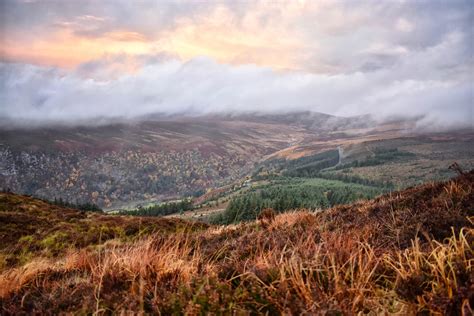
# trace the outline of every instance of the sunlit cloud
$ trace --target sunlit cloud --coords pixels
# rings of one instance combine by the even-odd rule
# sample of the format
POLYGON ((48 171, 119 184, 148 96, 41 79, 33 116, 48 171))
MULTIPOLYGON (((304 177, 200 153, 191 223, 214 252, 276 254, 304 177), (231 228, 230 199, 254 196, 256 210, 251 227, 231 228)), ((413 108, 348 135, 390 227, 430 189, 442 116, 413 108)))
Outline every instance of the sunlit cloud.
POLYGON ((368 113, 382 117, 399 114, 423 115, 431 120, 469 123, 472 119, 472 90, 474 58, 472 52, 474 10, 471 1, 290 1, 286 2, 260 1, 251 2, 229 1, 204 2, 178 1, 64 1, 28 2, 5 0, 2 4, 2 80, 0 117, 16 120, 73 121, 77 118, 88 120, 113 114, 124 117, 161 112, 169 113, 182 112, 204 113, 247 110, 258 108, 266 111, 311 110, 343 115, 364 114, 368 113), (448 111, 454 107, 457 114, 448 111))
POLYGON ((64 28, 44 38, 40 38, 27 42, 22 42, 6 40, 4 55, 5 59, 16 62, 24 62, 43 65, 49 65, 70 68, 77 66, 86 61, 96 59, 108 54, 136 54, 151 53, 151 44, 146 41, 144 36, 135 32, 117 31, 105 33, 99 38, 93 38, 77 36, 70 30, 64 28))
MULTIPOLYGON (((110 17, 100 17, 92 15, 80 15, 68 20, 59 17, 59 20, 51 23, 51 27, 40 37, 24 40, 19 36, 6 37, 5 54, 6 59, 15 61, 35 63, 65 67, 71 67, 106 54, 122 53, 131 54, 157 53, 162 52, 179 56, 185 61, 198 56, 207 56, 222 62, 236 64, 255 64, 280 69, 298 69, 303 50, 311 45, 304 43, 303 35, 292 31, 291 25, 305 7, 298 5, 273 6, 268 4, 262 4, 239 16, 225 5, 217 5, 205 14, 194 16, 177 16, 172 27, 166 26, 147 35, 118 25, 110 26, 114 19, 110 17), (278 20, 271 17, 273 13, 277 14, 278 20)), ((312 48, 316 47, 318 43, 312 43, 312 48)))
POLYGON ((262 1, 252 2, 175 2, 142 2, 132 5, 127 2, 101 2, 91 1, 22 3, 7 0, 5 4, 4 41, 4 57, 8 60, 23 62, 72 67, 104 55, 116 53, 139 54, 167 53, 188 60, 198 56, 206 56, 224 63, 237 64, 254 64, 276 69, 314 72, 335 73, 361 70, 374 59, 376 65, 380 60, 380 52, 371 53, 368 48, 376 45, 395 55, 412 50, 426 49, 440 41, 449 33, 456 31, 468 32, 468 22, 472 17, 472 5, 467 1, 457 1, 446 3, 440 1, 407 3, 387 2, 374 3, 370 1, 346 2, 323 1, 277 2, 262 1))

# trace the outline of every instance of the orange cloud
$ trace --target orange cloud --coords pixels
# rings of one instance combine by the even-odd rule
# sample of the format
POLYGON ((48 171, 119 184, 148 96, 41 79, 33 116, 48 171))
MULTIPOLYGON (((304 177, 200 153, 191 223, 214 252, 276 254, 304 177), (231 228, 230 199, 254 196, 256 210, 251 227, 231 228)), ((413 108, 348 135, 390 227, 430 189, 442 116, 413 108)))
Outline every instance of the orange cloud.
POLYGON ((144 35, 137 32, 125 31, 116 31, 112 32, 105 33, 105 37, 109 39, 117 41, 130 42, 147 42, 147 38, 144 35))
MULTIPOLYGON (((105 19, 88 15, 78 17, 76 21, 54 23, 60 26, 55 33, 29 42, 10 39, 4 49, 5 59, 71 68, 87 61, 100 58, 106 54, 153 54, 163 52, 188 60, 198 56, 207 56, 223 63, 240 64, 253 64, 280 69, 299 69, 307 45, 301 35, 291 27, 291 23, 305 10, 305 4, 289 4, 282 8, 275 6, 272 13, 282 15, 280 19, 268 19, 268 23, 261 23, 268 13, 268 5, 257 6, 238 19, 233 12, 222 6, 216 7, 210 14, 193 19, 184 17, 177 20, 173 29, 160 31, 153 39, 137 32, 128 30, 115 30, 96 36, 91 32, 86 35, 73 31, 80 26, 85 28, 89 25, 102 23, 105 19)), ((317 45, 313 43, 311 49, 317 45)))
POLYGON ((75 35, 69 30, 62 30, 49 37, 36 40, 27 43, 23 42, 18 42, 11 40, 6 43, 4 51, 4 56, 7 60, 70 68, 87 61, 99 58, 106 54, 114 54, 123 53, 131 55, 149 53, 151 49, 152 44, 146 41, 144 36, 133 32, 116 32, 106 33, 104 36, 96 38, 88 37, 83 37, 75 35))
POLYGON ((236 64, 253 64, 270 67, 277 69, 298 69, 305 45, 304 39, 290 27, 285 24, 299 14, 301 7, 297 6, 283 11, 284 17, 275 24, 275 19, 266 24, 262 24, 262 12, 269 8, 256 8, 240 19, 236 19, 232 11, 223 7, 217 8, 211 15, 201 18, 197 21, 184 18, 178 21, 177 25, 173 30, 166 32, 159 42, 162 48, 179 56, 184 59, 188 59, 202 55, 211 57, 221 62, 236 64))

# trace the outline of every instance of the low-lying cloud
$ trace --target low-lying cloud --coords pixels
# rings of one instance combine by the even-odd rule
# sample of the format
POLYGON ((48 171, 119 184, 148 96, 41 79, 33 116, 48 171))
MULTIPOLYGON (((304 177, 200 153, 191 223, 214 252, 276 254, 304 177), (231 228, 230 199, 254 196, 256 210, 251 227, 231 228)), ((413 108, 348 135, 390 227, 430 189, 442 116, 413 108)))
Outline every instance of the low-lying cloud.
POLYGON ((392 116, 424 116, 427 121, 442 125, 472 126, 472 84, 471 75, 467 74, 453 78, 442 70, 435 67, 429 70, 437 76, 427 76, 422 60, 416 67, 410 63, 374 71, 334 75, 314 74, 298 72, 277 72, 271 69, 251 65, 235 66, 220 64, 208 58, 198 58, 185 62, 175 59, 150 59, 134 71, 116 74, 113 61, 89 67, 89 76, 85 76, 81 67, 74 71, 20 64, 1 64, 0 118, 14 124, 27 124, 42 125, 52 123, 74 124, 78 122, 96 124, 98 120, 137 118, 155 113, 196 115, 212 113, 275 112, 279 113, 308 110, 344 116, 370 114, 377 118, 384 118, 392 116), (104 79, 104 72, 113 79, 104 79))

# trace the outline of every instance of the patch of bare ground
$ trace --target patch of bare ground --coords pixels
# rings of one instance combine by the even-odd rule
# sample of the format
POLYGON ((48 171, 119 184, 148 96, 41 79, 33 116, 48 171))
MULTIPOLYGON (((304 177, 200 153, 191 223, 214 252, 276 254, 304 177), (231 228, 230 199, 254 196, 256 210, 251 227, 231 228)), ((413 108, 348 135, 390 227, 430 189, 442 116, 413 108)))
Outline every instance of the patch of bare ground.
POLYGON ((88 313, 216 314, 320 314, 324 315, 387 314, 410 315, 422 314, 445 315, 471 315, 474 304, 473 243, 474 171, 444 183, 432 183, 383 196, 373 200, 334 208, 324 212, 313 213, 303 210, 273 216, 269 210, 259 221, 229 226, 212 226, 202 230, 190 230, 168 234, 156 234, 128 243, 109 242, 100 247, 79 249, 51 260, 35 259, 25 265, 4 271, 0 276, 0 306, 3 314, 60 313, 88 313))

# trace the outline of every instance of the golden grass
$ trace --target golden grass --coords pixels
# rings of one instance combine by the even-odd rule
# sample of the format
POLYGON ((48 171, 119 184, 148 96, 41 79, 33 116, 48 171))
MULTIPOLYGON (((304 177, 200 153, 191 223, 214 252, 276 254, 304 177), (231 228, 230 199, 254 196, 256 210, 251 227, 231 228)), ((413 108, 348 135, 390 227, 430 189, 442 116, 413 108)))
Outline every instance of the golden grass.
POLYGON ((472 223, 461 216, 472 214, 472 190, 471 181, 440 186, 428 185, 418 191, 410 191, 324 212, 311 213, 303 210, 277 215, 270 223, 252 222, 225 227, 212 226, 204 230, 186 230, 172 234, 148 236, 133 242, 108 242, 99 246, 73 251, 53 261, 39 259, 0 274, 0 306, 8 313, 33 312, 52 313, 65 312, 106 314, 110 313, 197 314, 377 314, 414 315, 419 313, 437 315, 471 315, 474 304, 474 229, 472 223), (453 218, 451 232, 446 233, 444 223, 438 222, 447 218, 453 218), (409 205, 426 207, 424 212, 409 205), (417 223, 410 223, 410 218, 416 219, 417 223), (410 239, 407 245, 400 241, 410 239))
POLYGON ((316 238, 317 229, 309 229, 310 234, 284 236, 285 243, 269 245, 272 240, 266 237, 283 225, 292 229, 316 216, 303 212, 279 215, 271 226, 264 230, 257 225, 241 224, 240 228, 253 236, 254 244, 238 246, 228 235, 234 230, 181 234, 158 239, 150 237, 129 245, 108 245, 99 250, 80 251, 68 254, 65 258, 54 262, 38 260, 4 273, 0 277, 1 299, 8 300, 15 293, 39 292, 64 293, 64 286, 84 293, 86 310, 102 313, 112 309, 117 311, 156 312, 186 311, 191 312, 226 312, 249 311, 249 304, 254 312, 315 313, 331 310, 349 314, 371 311, 377 313, 414 314, 425 310, 440 315, 452 308, 468 313, 472 308, 467 287, 471 281, 462 278, 472 276, 474 259, 472 245, 474 230, 466 227, 443 242, 433 241, 423 246, 416 239, 408 249, 387 252, 381 255, 368 243, 344 234, 327 232, 316 238), (228 238, 211 253, 204 249, 222 238, 228 238), (119 294, 121 299, 111 295, 111 291, 119 294))

